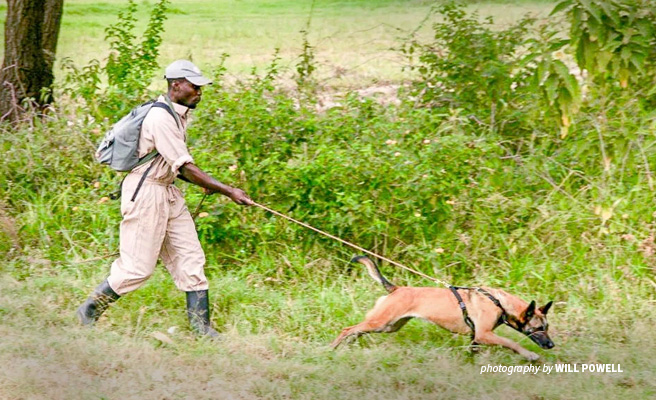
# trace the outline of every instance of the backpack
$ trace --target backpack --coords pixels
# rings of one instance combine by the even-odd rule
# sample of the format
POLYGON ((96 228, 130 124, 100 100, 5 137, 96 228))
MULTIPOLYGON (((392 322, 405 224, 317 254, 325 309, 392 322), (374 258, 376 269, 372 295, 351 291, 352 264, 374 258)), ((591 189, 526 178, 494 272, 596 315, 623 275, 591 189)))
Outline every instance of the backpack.
POLYGON ((98 147, 95 155, 97 160, 102 164, 108 165, 114 170, 123 172, 128 171, 151 160, 158 154, 156 150, 141 158, 138 157, 138 145, 142 124, 147 114, 153 107, 166 109, 176 121, 178 124, 178 119, 174 114, 173 110, 167 104, 155 101, 150 101, 134 108, 120 120, 108 131, 98 147))
MULTIPOLYGON (((115 170, 123 172, 130 171, 136 167, 142 165, 151 160, 158 155, 157 149, 141 158, 138 157, 138 144, 140 136, 142 124, 148 113, 153 107, 158 108, 163 108, 174 118, 179 129, 181 129, 181 123, 178 116, 175 113, 171 104, 162 103, 153 100, 136 107, 114 125, 102 140, 95 154, 97 160, 102 164, 108 165, 115 170)), ((134 202, 139 191, 153 164, 151 164, 146 170, 142 176, 131 199, 134 202)), ((124 177, 116 194, 110 196, 113 200, 120 197, 124 177)), ((167 102, 170 102, 167 96, 167 102)))

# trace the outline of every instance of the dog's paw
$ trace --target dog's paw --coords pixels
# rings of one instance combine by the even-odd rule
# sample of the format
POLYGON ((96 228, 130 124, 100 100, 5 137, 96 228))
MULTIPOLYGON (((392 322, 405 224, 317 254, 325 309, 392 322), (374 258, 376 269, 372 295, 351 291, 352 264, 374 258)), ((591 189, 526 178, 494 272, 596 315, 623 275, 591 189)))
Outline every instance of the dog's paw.
POLYGON ((541 357, 537 354, 529 351, 525 356, 529 361, 536 361, 541 357))

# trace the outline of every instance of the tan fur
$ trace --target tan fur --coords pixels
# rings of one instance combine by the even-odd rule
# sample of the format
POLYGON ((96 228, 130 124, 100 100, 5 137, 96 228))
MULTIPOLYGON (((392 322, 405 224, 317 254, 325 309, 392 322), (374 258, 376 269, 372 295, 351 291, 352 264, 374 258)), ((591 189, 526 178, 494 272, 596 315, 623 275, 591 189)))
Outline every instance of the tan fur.
MULTIPOLYGON (((372 332, 396 332, 411 318, 421 318, 455 333, 468 334, 471 330, 464 321, 463 314, 453 293, 448 289, 429 287, 394 287, 387 289, 391 294, 379 298, 373 309, 368 312, 364 321, 356 325, 344 329, 331 345, 334 349, 346 338, 372 332)), ((474 290, 466 290, 460 289, 459 292, 465 304, 476 329, 473 343, 504 346, 531 360, 537 360, 539 356, 509 339, 498 336, 493 332, 503 312, 490 299, 474 290)), ((499 289, 483 288, 499 300, 509 318, 524 322, 523 315, 529 306, 526 302, 499 289)), ((542 314, 541 309, 536 309, 526 326, 542 324, 546 327, 546 316, 542 314)), ((367 267, 371 276, 380 282, 376 274, 381 274, 370 259, 362 258, 357 260, 367 267)))

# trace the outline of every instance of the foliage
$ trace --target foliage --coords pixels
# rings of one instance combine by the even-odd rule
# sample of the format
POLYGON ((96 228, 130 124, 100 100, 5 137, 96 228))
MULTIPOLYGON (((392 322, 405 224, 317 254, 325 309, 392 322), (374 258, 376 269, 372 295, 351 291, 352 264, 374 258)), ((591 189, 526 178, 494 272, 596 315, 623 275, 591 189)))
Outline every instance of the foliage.
POLYGON ((296 66, 296 82, 300 88, 311 86, 311 82, 308 82, 316 68, 315 63, 315 48, 310 44, 308 36, 309 35, 311 19, 313 14, 316 1, 313 0, 311 7, 310 12, 305 28, 301 30, 302 38, 302 51, 300 55, 300 59, 296 66))
POLYGON ((649 68, 656 60, 656 51, 653 40, 656 33, 656 6, 651 0, 597 0, 593 1, 583 0, 563 0, 555 7, 552 14, 563 11, 568 14, 570 21, 570 36, 576 49, 576 59, 580 67, 585 69, 594 77, 605 79, 610 78, 619 82, 620 87, 627 88, 630 81, 639 82, 646 75, 654 76, 653 68, 649 68))
POLYGON ((166 11, 169 4, 169 0, 159 0, 151 10, 149 22, 139 43, 134 32, 137 20, 135 16, 137 5, 133 0, 129 0, 126 9, 118 13, 118 22, 109 26, 106 30, 106 38, 110 46, 110 54, 103 66, 98 60, 92 60, 86 67, 77 68, 70 59, 63 62, 63 67, 67 72, 62 90, 74 98, 82 98, 90 108, 94 116, 98 118, 121 115, 135 104, 152 96, 148 88, 158 67, 157 59, 166 17, 166 11))
POLYGON ((434 40, 428 43, 422 43, 414 37, 401 47, 401 52, 409 58, 410 64, 409 69, 418 71, 422 78, 414 83, 412 94, 422 105, 440 109, 463 109, 465 113, 472 114, 472 118, 486 122, 492 132, 497 130, 498 120, 502 120, 508 113, 512 113, 516 103, 522 95, 521 90, 516 90, 523 82, 519 81, 523 72, 517 68, 521 57, 518 50, 525 45, 529 27, 533 22, 532 18, 524 18, 513 26, 501 30, 493 29, 494 22, 491 17, 480 23, 478 14, 468 15, 463 6, 453 3, 445 3, 434 10, 443 18, 433 24, 434 40))
POLYGON ((138 96, 146 93, 148 86, 158 67, 157 59, 159 52, 158 50, 162 40, 163 24, 166 19, 165 13, 169 4, 168 0, 162 0, 155 4, 151 12, 149 23, 144 33, 141 43, 135 43, 136 38, 133 32, 136 20, 134 16, 137 7, 133 0, 129 0, 129 4, 125 12, 120 12, 118 16, 119 22, 109 27, 106 31, 111 51, 105 67, 109 86, 114 88, 121 94, 134 95, 138 96))
POLYGON ((543 25, 534 30, 535 19, 530 16, 505 29, 496 29, 491 17, 482 22, 476 13, 469 15, 462 5, 451 2, 437 7, 435 11, 442 19, 433 24, 434 40, 424 44, 413 36, 401 48, 401 52, 408 58, 410 70, 417 70, 422 78, 413 83, 412 95, 417 105, 440 109, 460 109, 493 132, 498 131, 516 138, 520 138, 538 129, 543 118, 543 110, 547 110, 546 115, 554 115, 563 138, 567 135, 574 114, 578 111, 581 101, 581 93, 579 83, 566 64, 553 54, 565 54, 560 50, 570 42, 560 38, 557 26, 543 25), (537 107, 542 100, 548 107, 537 107))
POLYGON ((580 84, 576 77, 565 62, 565 54, 563 48, 569 44, 569 40, 563 40, 558 38, 560 32, 546 25, 544 25, 537 30, 537 39, 529 38, 526 42, 528 55, 521 61, 527 68, 527 77, 531 82, 531 89, 540 94, 542 101, 547 103, 546 109, 548 114, 555 114, 559 117, 557 121, 560 128, 560 137, 565 138, 569 132, 569 128, 572 123, 573 118, 580 108, 583 99, 580 84))

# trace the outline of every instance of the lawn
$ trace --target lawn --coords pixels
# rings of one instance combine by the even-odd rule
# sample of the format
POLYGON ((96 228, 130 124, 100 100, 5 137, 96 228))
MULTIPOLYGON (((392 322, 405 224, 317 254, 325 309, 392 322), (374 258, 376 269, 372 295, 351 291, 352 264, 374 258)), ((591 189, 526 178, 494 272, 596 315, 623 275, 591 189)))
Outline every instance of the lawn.
MULTIPOLYGON (((311 0, 175 0, 171 2, 159 61, 162 66, 176 59, 189 58, 206 68, 216 65, 224 53, 229 56, 226 63, 229 74, 240 76, 250 73, 253 67, 261 69, 270 63, 277 48, 283 66, 294 69, 302 50, 302 30, 307 30, 310 44, 315 47, 320 76, 328 83, 336 85, 361 86, 400 80, 403 61, 398 52, 391 50, 404 37, 419 27, 435 2, 426 0, 357 0, 351 1, 311 0)), ((110 48, 105 41, 105 27, 117 21, 117 15, 128 3, 124 0, 110 0, 101 2, 85 0, 66 0, 57 52, 58 59, 71 58, 77 66, 84 65, 93 59, 104 60, 110 48)), ((529 13, 539 17, 546 17, 553 6, 553 2, 528 2, 520 1, 514 4, 503 3, 475 3, 469 9, 479 11, 482 17, 491 15, 499 25, 508 24, 529 13)), ((148 6, 152 1, 138 2, 140 21, 137 32, 141 32, 147 21, 148 6)), ((0 1, 0 22, 4 23, 5 6, 0 1)), ((429 30, 424 27, 419 33, 427 34, 429 30)), ((62 71, 57 67, 57 76, 61 77, 62 71)))

